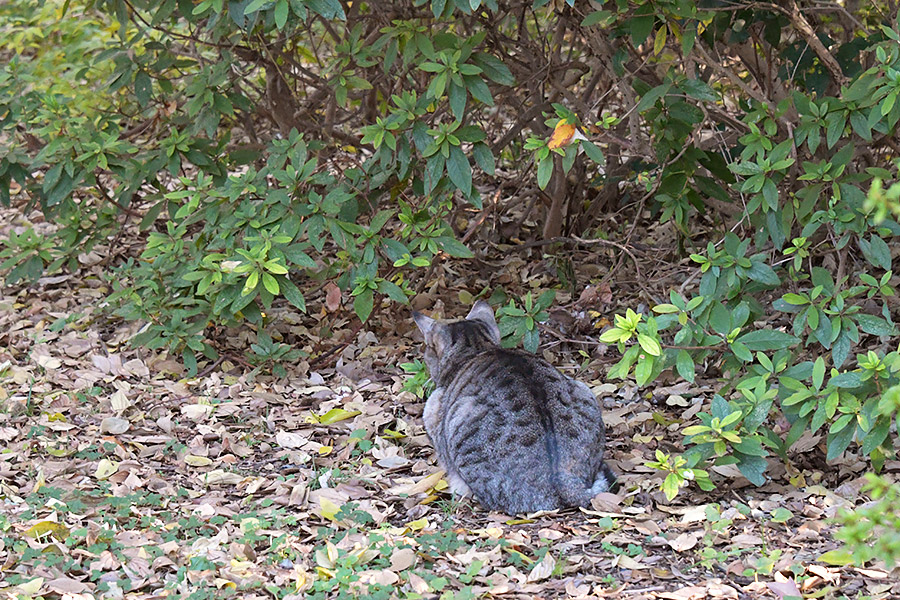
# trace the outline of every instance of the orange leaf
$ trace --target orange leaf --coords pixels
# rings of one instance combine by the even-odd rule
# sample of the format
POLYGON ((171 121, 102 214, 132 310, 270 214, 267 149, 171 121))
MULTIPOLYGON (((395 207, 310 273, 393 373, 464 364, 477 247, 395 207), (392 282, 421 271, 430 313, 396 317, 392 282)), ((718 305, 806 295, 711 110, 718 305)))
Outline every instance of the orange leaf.
POLYGON ((560 120, 557 124, 549 142, 548 143, 548 148, 553 149, 567 146, 571 141, 575 133, 576 129, 574 125, 568 123, 564 120, 560 120))

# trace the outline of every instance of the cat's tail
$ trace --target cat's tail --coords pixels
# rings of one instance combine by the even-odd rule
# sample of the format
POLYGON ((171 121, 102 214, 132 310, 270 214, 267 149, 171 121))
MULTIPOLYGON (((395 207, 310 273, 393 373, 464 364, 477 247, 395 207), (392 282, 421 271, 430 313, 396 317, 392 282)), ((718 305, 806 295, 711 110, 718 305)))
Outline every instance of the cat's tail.
POLYGON ((559 490, 560 497, 567 506, 588 506, 595 495, 609 490, 616 484, 616 476, 609 466, 602 462, 596 478, 591 487, 586 487, 582 479, 570 473, 561 474, 559 490))

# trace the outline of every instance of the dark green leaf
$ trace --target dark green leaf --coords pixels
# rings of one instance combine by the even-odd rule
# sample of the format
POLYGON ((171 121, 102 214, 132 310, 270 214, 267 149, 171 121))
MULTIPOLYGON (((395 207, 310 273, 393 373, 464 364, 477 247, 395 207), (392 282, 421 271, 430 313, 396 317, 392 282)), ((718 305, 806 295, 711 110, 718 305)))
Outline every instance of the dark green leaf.
POLYGON ((764 485, 766 481, 764 474, 767 468, 768 464, 764 457, 757 456, 753 456, 736 453, 738 459, 737 466, 740 471, 749 481, 755 485, 760 486, 764 485))
POLYGON ((152 91, 152 81, 149 74, 142 70, 136 74, 134 83, 135 87, 135 95, 139 103, 142 107, 146 107, 149 103, 152 91))
POLYGON ((605 158, 600 148, 595 145, 591 142, 586 140, 582 140, 581 145, 586 155, 594 162, 602 166, 605 164, 605 158))
POLYGON ((484 143, 480 142, 473 145, 473 154, 476 162, 479 166, 486 174, 491 175, 495 174, 495 162, 489 146, 484 143))
POLYGON ((363 322, 367 321, 373 310, 374 296, 372 289, 367 289, 355 297, 354 302, 354 309, 357 315, 363 322))
POLYGON ((829 385, 839 388, 851 389, 860 387, 863 383, 860 372, 845 372, 833 377, 829 381, 829 385))
POLYGON ((799 343, 800 339, 793 335, 784 332, 768 329, 763 329, 747 333, 739 337, 738 341, 742 342, 750 351, 763 351, 784 349, 799 343))
POLYGON ((408 298, 401 288, 392 282, 387 280, 381 280, 379 283, 379 292, 386 295, 397 303, 408 304, 408 298))
POLYGON ((435 241, 441 249, 451 256, 462 258, 470 258, 474 256, 472 252, 463 244, 454 238, 449 236, 442 236, 434 238, 435 241))
POLYGON ((301 311, 306 312, 305 298, 296 285, 284 276, 278 276, 277 279, 280 285, 281 293, 290 303, 301 311))
POLYGON ((892 335, 895 328, 881 317, 861 313, 854 316, 861 330, 869 334, 880 336, 892 335))
POLYGON ((854 422, 833 434, 828 434, 827 445, 827 460, 833 460, 842 455, 849 445, 852 440, 857 428, 854 422))
POLYGON ((467 158, 460 147, 456 146, 452 146, 446 164, 448 176, 455 186, 466 196, 471 195, 472 177, 471 167, 467 158))

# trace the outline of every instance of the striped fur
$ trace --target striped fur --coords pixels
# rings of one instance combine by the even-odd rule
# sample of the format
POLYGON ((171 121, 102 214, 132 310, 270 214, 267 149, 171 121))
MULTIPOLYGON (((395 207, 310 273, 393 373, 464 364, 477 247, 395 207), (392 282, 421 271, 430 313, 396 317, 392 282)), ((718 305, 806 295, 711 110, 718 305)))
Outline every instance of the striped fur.
POLYGON ((603 461, 605 436, 600 405, 587 386, 568 377, 543 360, 527 352, 500 348, 500 332, 489 304, 479 300, 464 321, 440 322, 416 312, 414 318, 426 341, 425 360, 437 388, 426 401, 424 416, 426 429, 454 493, 473 496, 486 508, 512 514, 587 505, 593 496, 610 488, 616 478, 603 461))

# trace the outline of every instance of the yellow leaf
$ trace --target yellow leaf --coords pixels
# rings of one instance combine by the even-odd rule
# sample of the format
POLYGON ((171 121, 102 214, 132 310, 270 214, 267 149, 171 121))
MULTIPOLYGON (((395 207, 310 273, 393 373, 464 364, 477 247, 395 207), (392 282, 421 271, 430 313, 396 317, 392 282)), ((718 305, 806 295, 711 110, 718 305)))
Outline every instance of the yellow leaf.
POLYGON ((332 521, 336 520, 336 515, 340 510, 341 507, 329 499, 324 496, 319 497, 320 511, 320 515, 325 518, 332 521))
POLYGON ((443 470, 438 470, 414 483, 408 484, 402 484, 389 489, 388 491, 393 494, 405 494, 411 496, 424 493, 433 488, 441 481, 445 473, 443 470))
POLYGON ((330 454, 333 450, 333 446, 322 446, 318 449, 318 453, 322 456, 326 456, 330 454))
POLYGON ((654 55, 657 55, 664 49, 666 41, 668 28, 664 23, 659 29, 656 34, 654 42, 654 49, 653 51, 654 55))
POLYGON ((191 455, 186 455, 183 460, 187 464, 191 466, 197 467, 210 466, 213 462, 210 458, 201 456, 191 455))
POLYGON ((353 411, 340 408, 335 408, 318 417, 318 422, 321 424, 329 425, 340 421, 348 419, 360 414, 360 411, 353 411))
POLYGON ((405 526, 411 531, 419 531, 425 529, 430 525, 428 519, 423 517, 423 518, 410 522, 405 526))
POLYGON ((827 564, 835 566, 845 566, 853 563, 853 559, 852 554, 844 550, 831 550, 819 556, 818 560, 827 564))
POLYGON ((102 480, 106 479, 118 471, 118 463, 107 459, 101 459, 98 463, 95 473, 95 477, 102 480))
POLYGON ((17 586, 17 589, 21 590, 25 594, 29 596, 34 596, 38 594, 44 582, 44 577, 38 577, 28 581, 17 586))
POLYGON ((33 525, 23 533, 27 536, 36 539, 49 535, 59 541, 63 541, 69 536, 69 530, 65 525, 51 521, 42 521, 33 525))
POLYGON ((576 130, 575 126, 568 123, 564 120, 560 120, 557 124, 552 135, 548 143, 548 148, 552 149, 565 147, 571 142, 576 130))

